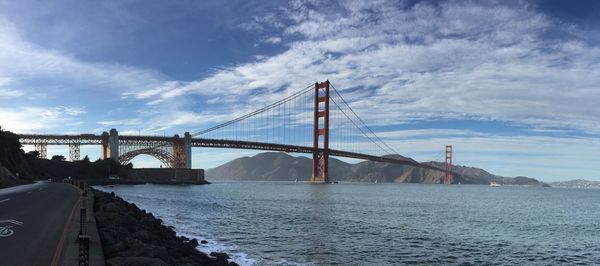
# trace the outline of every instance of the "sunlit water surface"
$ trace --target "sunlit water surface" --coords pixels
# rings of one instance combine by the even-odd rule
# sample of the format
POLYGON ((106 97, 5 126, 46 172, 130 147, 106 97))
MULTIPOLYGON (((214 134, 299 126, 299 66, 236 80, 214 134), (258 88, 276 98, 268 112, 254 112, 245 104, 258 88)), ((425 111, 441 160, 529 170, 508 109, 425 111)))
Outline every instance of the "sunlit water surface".
POLYGON ((178 234, 210 241, 198 248, 203 251, 224 251, 232 255, 234 261, 246 265, 282 264, 287 265, 301 264, 380 265, 411 263, 424 264, 499 264, 507 265, 540 264, 600 264, 600 190, 581 190, 546 188, 429 185, 344 183, 332 185, 316 185, 288 182, 216 182, 210 185, 190 186, 147 185, 100 187, 106 191, 111 191, 162 219, 168 225, 174 226, 178 234))

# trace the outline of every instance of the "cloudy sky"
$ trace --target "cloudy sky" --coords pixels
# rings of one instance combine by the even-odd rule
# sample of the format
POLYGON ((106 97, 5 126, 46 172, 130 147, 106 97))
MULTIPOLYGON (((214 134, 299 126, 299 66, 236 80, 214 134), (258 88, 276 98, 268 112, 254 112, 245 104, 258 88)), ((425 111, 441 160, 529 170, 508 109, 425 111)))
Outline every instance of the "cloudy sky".
MULTIPOLYGON (((0 125, 14 132, 59 133, 100 133, 114 127, 122 134, 145 134, 168 135, 203 129, 265 105, 316 81, 331 80, 361 117, 396 151, 419 160, 435 160, 446 144, 453 144, 455 163, 483 168, 495 174, 509 176, 525 175, 548 181, 581 178, 600 180, 600 5, 595 1, 354 1, 155 1, 151 0, 99 1, 60 0, 56 1, 0 0, 0 125)), ((194 149, 193 167, 209 168, 239 156, 254 154, 248 151, 194 149)), ((139 166, 159 166, 158 160, 143 156, 133 161, 139 166)), ((99 158, 99 147, 87 147, 82 151, 92 158, 99 158)), ((66 147, 52 147, 50 154, 67 153, 66 147)))

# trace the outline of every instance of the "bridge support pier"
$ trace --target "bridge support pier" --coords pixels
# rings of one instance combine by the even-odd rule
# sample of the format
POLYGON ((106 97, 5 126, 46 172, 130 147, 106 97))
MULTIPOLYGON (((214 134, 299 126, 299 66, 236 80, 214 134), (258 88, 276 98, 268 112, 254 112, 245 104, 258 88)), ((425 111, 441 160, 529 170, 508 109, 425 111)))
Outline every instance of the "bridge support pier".
POLYGON ((46 159, 47 159, 47 143, 35 143, 34 146, 35 152, 36 150, 39 154, 39 158, 46 159))
POLYGON ((321 83, 315 83, 314 119, 313 132, 313 152, 312 173, 310 181, 314 183, 329 183, 328 168, 329 146, 329 80, 321 83), (320 136, 323 136, 323 146, 321 149, 319 144, 320 136), (323 128, 320 127, 320 118, 323 118, 323 128), (321 103, 324 103, 322 107, 323 109, 321 112, 321 103), (320 91, 324 91, 322 96, 320 91))
POLYGON ((80 160, 80 143, 71 143, 73 144, 69 144, 69 160, 73 162, 73 161, 77 161, 80 160))

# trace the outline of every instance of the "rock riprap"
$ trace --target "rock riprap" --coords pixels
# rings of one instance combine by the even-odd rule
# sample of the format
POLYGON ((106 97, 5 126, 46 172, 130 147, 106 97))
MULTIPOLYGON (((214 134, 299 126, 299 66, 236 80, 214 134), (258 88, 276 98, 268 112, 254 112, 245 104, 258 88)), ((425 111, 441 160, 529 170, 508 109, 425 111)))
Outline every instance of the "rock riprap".
POLYGON ((173 228, 164 226, 161 220, 156 218, 150 213, 140 209, 134 204, 128 202, 115 195, 95 190, 95 202, 94 211, 105 258, 107 265, 238 265, 228 261, 228 256, 223 253, 215 254, 211 257, 197 250, 198 241, 181 236, 177 236, 173 228))

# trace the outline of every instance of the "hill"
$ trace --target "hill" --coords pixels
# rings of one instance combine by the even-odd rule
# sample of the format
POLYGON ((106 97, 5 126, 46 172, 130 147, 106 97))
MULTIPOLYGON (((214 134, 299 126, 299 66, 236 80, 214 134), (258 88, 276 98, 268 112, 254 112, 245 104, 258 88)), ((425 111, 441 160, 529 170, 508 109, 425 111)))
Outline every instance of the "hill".
POLYGON ((600 189, 600 181, 592 181, 580 179, 574 179, 574 180, 555 182, 550 183, 550 185, 554 187, 569 188, 583 188, 596 189, 600 189))
MULTIPOLYGON (((292 180, 307 181, 311 173, 312 160, 303 156, 295 157, 279 152, 264 152, 251 157, 241 157, 217 167, 206 171, 206 178, 214 180, 250 180, 273 181, 288 181, 292 180)), ((329 172, 331 180, 365 182, 385 182, 408 183, 440 183, 443 178, 444 174, 438 171, 418 168, 410 166, 379 162, 365 161, 354 164, 347 163, 331 157, 329 172)), ((461 166, 453 166, 453 170, 461 175, 454 177, 454 183, 473 184, 488 184, 492 181, 508 185, 523 185, 539 186, 546 185, 532 178, 521 177, 513 178, 496 176, 480 168, 461 166)), ((443 168, 443 163, 427 162, 427 164, 443 168)), ((392 157, 413 160, 399 155, 387 155, 392 157)))

